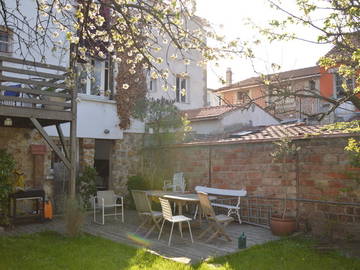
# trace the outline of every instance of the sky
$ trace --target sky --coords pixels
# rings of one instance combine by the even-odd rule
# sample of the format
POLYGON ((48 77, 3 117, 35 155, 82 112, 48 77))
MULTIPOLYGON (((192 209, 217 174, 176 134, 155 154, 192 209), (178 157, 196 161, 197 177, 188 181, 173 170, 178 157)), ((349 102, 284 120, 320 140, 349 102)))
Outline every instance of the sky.
MULTIPOLYGON (((274 10, 269 7, 265 0, 197 0, 197 14, 206 19, 217 28, 219 33, 230 39, 239 37, 242 40, 254 40, 261 37, 256 30, 246 23, 249 18, 257 25, 264 26, 270 20, 282 16, 282 13, 274 10)), ((281 67, 280 71, 284 71, 294 69, 312 66, 316 65, 317 60, 332 47, 328 45, 320 45, 312 44, 301 41, 282 41, 284 42, 263 43, 254 50, 258 59, 254 62, 256 71, 264 73, 273 73, 271 67, 271 63, 279 64, 281 67)), ((222 60, 217 68, 214 63, 208 64, 208 88, 217 88, 222 86, 217 76, 225 76, 225 72, 228 67, 232 68, 233 76, 233 83, 253 76, 257 76, 251 64, 248 60, 238 58, 233 60, 222 60)), ((308 29, 303 29, 297 28, 295 31, 305 38, 315 39, 317 33, 308 29)), ((295 6, 293 0, 283 0, 283 6, 292 10, 295 6)))

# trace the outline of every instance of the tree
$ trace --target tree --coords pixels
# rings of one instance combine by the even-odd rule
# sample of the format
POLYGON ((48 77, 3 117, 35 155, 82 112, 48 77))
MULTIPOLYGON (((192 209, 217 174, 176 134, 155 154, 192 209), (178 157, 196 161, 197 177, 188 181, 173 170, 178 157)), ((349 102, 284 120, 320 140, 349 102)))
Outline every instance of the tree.
MULTIPOLYGON (((261 34, 268 38, 269 41, 285 41, 297 39, 308 43, 325 44, 333 44, 334 48, 327 54, 319 59, 319 64, 326 69, 337 68, 338 72, 343 78, 342 88, 344 89, 344 95, 340 98, 336 99, 322 96, 318 92, 311 89, 303 89, 296 91, 290 91, 279 82, 275 76, 270 78, 266 76, 262 76, 263 82, 267 87, 267 91, 266 95, 270 95, 278 103, 281 99, 294 97, 307 98, 316 98, 321 99, 331 104, 330 109, 326 112, 321 112, 316 115, 320 120, 328 114, 332 112, 341 105, 346 102, 350 102, 358 109, 360 109, 360 71, 360 5, 359 1, 342 0, 334 0, 330 1, 324 0, 317 1, 309 0, 296 0, 296 11, 291 11, 285 8, 281 2, 277 0, 267 0, 271 7, 284 13, 284 19, 275 19, 269 22, 269 27, 263 28, 258 28, 261 34), (294 25, 298 27, 306 27, 311 28, 317 31, 318 35, 312 39, 304 38, 294 31, 288 30, 294 25), (350 79, 354 79, 355 87, 352 87, 345 82, 350 79)), ((273 68, 279 68, 274 63, 273 68)))
MULTIPOLYGON (((233 53, 242 53, 242 48, 237 41, 225 42, 221 36, 217 35, 206 21, 195 16, 196 6, 196 0, 42 0, 31 1, 20 0, 16 1, 0 0, 0 15, 2 19, 2 24, 13 33, 13 38, 16 45, 16 52, 24 58, 40 59, 45 62, 47 51, 71 53, 70 69, 69 74, 75 74, 76 66, 82 65, 81 69, 91 69, 91 58, 102 59, 108 59, 119 66, 120 73, 116 79, 117 85, 118 100, 122 107, 118 110, 121 122, 121 128, 129 127, 129 112, 134 106, 137 99, 144 96, 144 73, 148 72, 152 78, 161 78, 163 90, 175 89, 173 82, 169 82, 168 77, 171 72, 170 63, 175 61, 184 65, 195 64, 205 67, 208 61, 217 59, 233 53), (217 47, 209 46, 208 39, 217 40, 217 47), (33 17, 29 18, 29 10, 33 10, 33 17)), ((69 78, 68 83, 74 83, 74 78, 69 78)), ((187 76, 185 71, 183 76, 187 76)))

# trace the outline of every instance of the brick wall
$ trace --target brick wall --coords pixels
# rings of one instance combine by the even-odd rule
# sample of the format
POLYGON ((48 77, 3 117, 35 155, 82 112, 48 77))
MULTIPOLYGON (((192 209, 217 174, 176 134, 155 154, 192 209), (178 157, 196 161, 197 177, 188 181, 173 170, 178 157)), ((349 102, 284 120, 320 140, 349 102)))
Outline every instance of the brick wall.
MULTIPOLYGON (((273 161, 270 153, 275 150, 275 145, 270 142, 224 144, 220 145, 186 146, 174 147, 165 151, 171 151, 173 171, 184 171, 190 190, 197 185, 205 185, 214 187, 236 189, 245 188, 249 195, 255 195, 279 198, 283 198, 286 190, 287 198, 296 198, 360 203, 360 184, 347 173, 356 169, 350 168, 348 156, 344 151, 344 147, 347 143, 347 138, 323 138, 321 139, 308 139, 295 141, 301 148, 297 159, 287 161, 288 176, 284 177, 282 163, 273 161)), ((321 231, 320 227, 314 221, 314 217, 324 216, 323 227, 327 229, 331 228, 333 234, 343 237, 350 235, 356 230, 358 239, 360 235, 360 207, 301 203, 289 202, 291 212, 295 213, 296 206, 298 206, 299 220, 302 229, 312 224, 315 230, 321 231), (343 230, 343 223, 352 228, 349 233, 343 230)))

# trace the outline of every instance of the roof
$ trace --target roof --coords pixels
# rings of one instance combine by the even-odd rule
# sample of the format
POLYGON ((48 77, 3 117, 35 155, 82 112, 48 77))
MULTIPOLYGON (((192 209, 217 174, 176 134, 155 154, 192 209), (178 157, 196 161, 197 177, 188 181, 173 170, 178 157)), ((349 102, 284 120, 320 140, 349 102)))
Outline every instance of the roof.
POLYGON ((220 106, 206 107, 195 109, 181 111, 185 114, 186 114, 188 119, 192 121, 201 120, 208 120, 221 118, 225 113, 236 110, 241 108, 239 106, 229 105, 222 105, 220 106))
MULTIPOLYGON (((320 74, 320 70, 319 66, 314 66, 310 67, 304 68, 299 69, 291 70, 283 72, 270 74, 266 75, 268 77, 272 77, 281 80, 299 79, 304 77, 321 75, 320 74)), ((258 77, 252 77, 230 85, 214 90, 215 92, 232 89, 233 88, 241 88, 259 85, 262 84, 262 80, 260 76, 256 76, 258 77)))
POLYGON ((311 126, 304 123, 295 123, 297 124, 281 125, 276 125, 261 127, 257 127, 246 129, 241 130, 237 132, 231 132, 232 136, 227 136, 227 138, 217 139, 210 139, 206 140, 189 142, 183 145, 202 145, 242 143, 251 143, 271 141, 275 141, 285 137, 289 137, 292 139, 306 139, 312 137, 320 138, 329 137, 339 137, 350 136, 352 135, 347 133, 342 130, 324 130, 324 125, 311 126))

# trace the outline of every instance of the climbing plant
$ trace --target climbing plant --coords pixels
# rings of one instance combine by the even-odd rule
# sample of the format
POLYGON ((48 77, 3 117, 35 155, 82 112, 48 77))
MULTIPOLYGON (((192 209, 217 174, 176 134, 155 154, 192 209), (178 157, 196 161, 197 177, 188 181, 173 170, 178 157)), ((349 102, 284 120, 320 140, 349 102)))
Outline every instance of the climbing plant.
POLYGON ((95 168, 88 166, 86 166, 82 174, 78 179, 78 186, 79 192, 81 199, 81 201, 85 209, 90 207, 90 200, 92 196, 94 196, 97 190, 96 185, 96 181, 97 173, 95 168))

